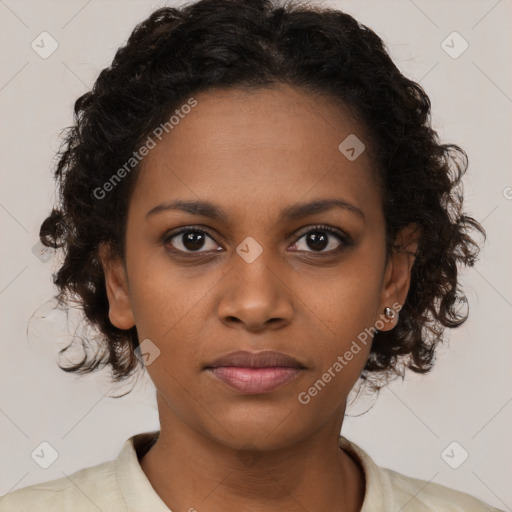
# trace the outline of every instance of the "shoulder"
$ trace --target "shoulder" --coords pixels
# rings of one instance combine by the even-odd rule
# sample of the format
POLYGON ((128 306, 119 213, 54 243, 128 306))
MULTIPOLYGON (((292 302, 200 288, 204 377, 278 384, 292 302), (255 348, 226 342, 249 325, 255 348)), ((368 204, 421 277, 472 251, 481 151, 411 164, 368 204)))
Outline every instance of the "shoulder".
POLYGON ((403 510, 409 512, 500 512, 499 510, 469 494, 432 482, 407 476, 390 469, 378 466, 364 450, 341 435, 339 442, 340 448, 346 451, 363 469, 366 481, 364 502, 360 512, 372 512, 394 510, 403 510))
POLYGON ((410 477, 389 469, 383 468, 379 468, 382 481, 394 496, 394 500, 402 507, 408 504, 406 510, 417 512, 429 512, 433 511, 454 512, 500 512, 495 508, 469 494, 449 488, 443 485, 420 479, 410 477))
POLYGON ((117 489, 115 470, 115 461, 109 461, 97 465, 79 470, 70 475, 57 479, 33 485, 8 493, 0 498, 0 512, 24 512, 30 510, 30 512, 49 511, 55 512, 73 510, 84 512, 103 510, 109 510, 109 512, 116 512, 123 509, 115 506, 118 503, 123 501, 117 489))

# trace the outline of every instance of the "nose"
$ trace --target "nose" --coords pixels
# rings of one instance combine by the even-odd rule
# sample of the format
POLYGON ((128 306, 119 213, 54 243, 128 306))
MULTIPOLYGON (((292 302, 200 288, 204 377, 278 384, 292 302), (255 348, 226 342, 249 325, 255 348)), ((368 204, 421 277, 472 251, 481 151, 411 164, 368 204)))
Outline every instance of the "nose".
POLYGON ((221 297, 218 308, 218 315, 221 322, 231 328, 238 327, 251 332, 259 332, 269 329, 279 329, 289 324, 292 320, 294 313, 294 293, 289 283, 286 282, 286 274, 275 261, 271 263, 264 257, 265 251, 256 260, 249 263, 240 258, 235 263, 236 267, 231 270, 223 281, 223 285, 219 291, 221 297))

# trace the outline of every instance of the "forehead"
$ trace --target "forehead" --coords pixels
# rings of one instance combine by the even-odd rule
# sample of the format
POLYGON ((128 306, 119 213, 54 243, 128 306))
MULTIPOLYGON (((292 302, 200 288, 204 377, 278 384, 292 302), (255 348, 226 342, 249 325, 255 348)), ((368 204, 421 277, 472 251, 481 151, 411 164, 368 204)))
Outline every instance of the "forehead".
POLYGON ((371 162, 367 150, 351 161, 340 149, 340 143, 355 136, 362 144, 366 137, 361 127, 348 111, 336 105, 328 98, 286 85, 277 86, 250 91, 236 90, 219 90, 207 91, 193 96, 197 104, 191 109, 184 109, 175 117, 173 126, 144 158, 132 200, 138 205, 150 208, 160 201, 176 199, 203 199, 248 210, 259 205, 263 208, 274 205, 314 199, 339 192, 344 199, 363 204, 371 201, 376 202, 376 189, 372 175, 371 162))

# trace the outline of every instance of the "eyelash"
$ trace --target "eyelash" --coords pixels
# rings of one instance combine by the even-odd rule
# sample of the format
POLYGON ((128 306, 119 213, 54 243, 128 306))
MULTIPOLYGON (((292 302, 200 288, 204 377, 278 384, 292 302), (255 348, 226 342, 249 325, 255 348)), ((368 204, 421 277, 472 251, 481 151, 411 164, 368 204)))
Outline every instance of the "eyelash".
MULTIPOLYGON (((320 224, 313 226, 298 236, 297 242, 306 235, 312 232, 319 231, 327 233, 338 239, 341 243, 338 248, 326 252, 312 251, 306 251, 307 253, 315 256, 330 255, 340 252, 353 245, 353 241, 350 236, 329 226, 320 224)), ((216 242, 213 234, 206 228, 195 226, 187 226, 176 232, 164 235, 162 243, 166 247, 175 238, 185 233, 194 232, 206 235, 216 242)), ((190 257, 195 257, 207 254, 209 251, 196 251, 186 252, 173 248, 172 252, 181 256, 190 257)))

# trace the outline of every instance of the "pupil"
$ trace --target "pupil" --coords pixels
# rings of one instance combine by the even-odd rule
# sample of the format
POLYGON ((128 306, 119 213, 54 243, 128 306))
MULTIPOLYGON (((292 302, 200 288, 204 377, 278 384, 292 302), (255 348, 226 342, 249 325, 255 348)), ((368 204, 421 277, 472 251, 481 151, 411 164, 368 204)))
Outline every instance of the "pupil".
POLYGON ((310 248, 320 250, 324 249, 327 245, 327 237, 324 232, 316 231, 309 234, 307 238, 307 242, 310 248))
POLYGON ((188 250, 194 250, 201 249, 204 243, 204 234, 197 232, 189 232, 185 234, 183 244, 188 250))

